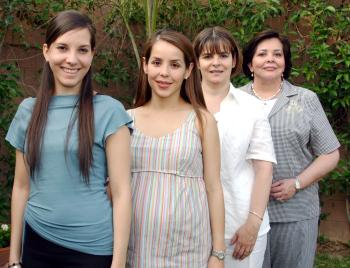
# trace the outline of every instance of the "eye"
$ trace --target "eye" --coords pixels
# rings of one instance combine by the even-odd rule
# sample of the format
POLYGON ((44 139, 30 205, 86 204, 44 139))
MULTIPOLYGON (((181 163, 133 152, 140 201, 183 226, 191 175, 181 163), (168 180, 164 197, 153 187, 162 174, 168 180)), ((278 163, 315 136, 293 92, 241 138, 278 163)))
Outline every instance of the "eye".
POLYGON ((89 51, 89 49, 85 47, 79 49, 79 53, 84 54, 88 53, 89 51))
POLYGON ((268 53, 264 52, 259 52, 258 51, 257 56, 262 57, 266 55, 268 53))
POLYGON ((62 52, 63 52, 67 51, 67 47, 63 45, 60 45, 56 46, 56 49, 62 52))
POLYGON ((153 60, 152 59, 151 64, 155 66, 160 66, 161 65, 161 61, 159 60, 153 60))
POLYGON ((171 68, 176 69, 181 67, 182 66, 178 63, 171 63, 171 68))
POLYGON ((278 52, 276 52, 275 55, 277 57, 282 57, 284 55, 282 53, 278 52))
POLYGON ((210 54, 202 54, 200 57, 203 59, 209 59, 213 56, 210 54))
POLYGON ((221 53, 219 54, 221 58, 228 58, 229 57, 229 53, 221 53))

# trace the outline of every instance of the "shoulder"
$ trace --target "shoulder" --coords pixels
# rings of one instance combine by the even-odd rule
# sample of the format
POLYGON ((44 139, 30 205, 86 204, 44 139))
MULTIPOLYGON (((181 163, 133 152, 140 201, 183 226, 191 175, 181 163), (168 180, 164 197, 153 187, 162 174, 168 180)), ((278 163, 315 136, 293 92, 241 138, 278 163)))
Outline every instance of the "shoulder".
POLYGON ((199 109, 200 116, 202 117, 203 125, 205 128, 208 125, 215 124, 216 126, 216 121, 214 116, 207 110, 203 109, 199 109))
POLYGON ((106 95, 98 95, 94 97, 94 108, 95 112, 99 113, 100 112, 105 114, 120 113, 126 113, 125 107, 124 106, 121 102, 114 98, 106 95))
POLYGON ((31 97, 27 97, 29 98, 26 98, 21 102, 19 106, 19 111, 20 109, 27 110, 32 110, 35 104, 36 100, 36 98, 31 97))
POLYGON ((302 96, 309 97, 316 96, 316 93, 311 90, 304 87, 293 84, 290 82, 286 80, 284 80, 283 84, 283 88, 287 88, 297 92, 297 94, 301 95, 302 96))
POLYGON ((249 117, 255 119, 263 118, 264 116, 263 107, 261 102, 257 98, 250 94, 240 88, 233 88, 235 89, 231 89, 231 91, 234 97, 237 101, 239 107, 239 111, 247 118, 249 117))
POLYGON ((250 82, 242 86, 237 88, 237 89, 247 93, 247 94, 252 95, 248 92, 250 92, 252 82, 250 82))
POLYGON ((232 90, 232 92, 239 101, 243 103, 241 104, 254 105, 259 105, 261 104, 259 100, 255 97, 239 88, 236 88, 232 90))
POLYGON ((311 106, 318 105, 319 101, 319 99, 316 93, 313 91, 309 89, 299 86, 289 83, 291 82, 285 81, 286 87, 288 87, 297 93, 296 96, 299 100, 299 102, 303 104, 305 106, 311 106))

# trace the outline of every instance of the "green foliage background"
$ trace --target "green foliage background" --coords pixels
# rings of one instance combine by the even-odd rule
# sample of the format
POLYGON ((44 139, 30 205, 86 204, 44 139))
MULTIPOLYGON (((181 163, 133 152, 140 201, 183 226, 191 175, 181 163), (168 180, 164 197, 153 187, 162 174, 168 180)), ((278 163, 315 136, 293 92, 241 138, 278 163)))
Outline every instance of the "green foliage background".
MULTIPOLYGON (((103 90, 112 89, 120 86, 129 89, 121 98, 128 107, 132 101, 138 65, 138 54, 147 36, 147 32, 155 25, 157 29, 162 28, 171 28, 182 32, 192 39, 199 31, 208 26, 220 25, 228 28, 242 46, 256 33, 267 28, 273 28, 289 36, 292 43, 293 59, 292 82, 310 89, 317 93, 342 144, 343 153, 339 168, 321 182, 321 192, 329 194, 339 191, 349 194, 350 176, 349 146, 350 122, 349 108, 350 102, 350 1, 329 1, 317 0, 303 1, 291 0, 287 1, 269 0, 264 1, 240 0, 233 1, 217 0, 202 1, 196 0, 149 1, 135 0, 59 0, 55 1, 45 0, 9 0, 0 6, 0 56, 3 47, 12 45, 6 43, 6 37, 14 35, 23 50, 36 48, 40 52, 41 41, 29 44, 25 37, 31 31, 43 31, 47 22, 56 12, 66 9, 79 9, 89 14, 99 28, 97 54, 94 65, 95 82, 103 90), (144 25, 148 13, 148 20, 149 28, 144 25), (151 7, 151 13, 144 11, 151 7)), ((0 58, 0 134, 4 137, 17 105, 18 96, 27 94, 21 88, 20 71, 17 67, 18 59, 8 61, 0 58)), ((2 183, 0 195, 0 222, 7 218, 9 190, 12 182, 14 162, 13 150, 0 149, 2 165, 0 181, 2 183)), ((233 80, 236 86, 243 85, 247 80, 242 74, 233 80)), ((1 140, 1 147, 5 144, 1 140)))

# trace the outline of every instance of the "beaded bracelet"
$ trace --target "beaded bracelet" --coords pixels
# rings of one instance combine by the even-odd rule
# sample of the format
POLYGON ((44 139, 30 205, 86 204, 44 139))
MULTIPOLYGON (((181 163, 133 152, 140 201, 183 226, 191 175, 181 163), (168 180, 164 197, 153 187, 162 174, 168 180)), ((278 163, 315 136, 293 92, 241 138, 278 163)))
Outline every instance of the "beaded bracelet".
POLYGON ((22 267, 22 263, 20 262, 15 263, 17 262, 15 262, 11 264, 7 264, 9 265, 6 267, 11 268, 18 268, 22 267))
POLYGON ((250 210, 249 213, 254 215, 260 219, 262 222, 263 220, 263 219, 259 214, 255 212, 250 210))

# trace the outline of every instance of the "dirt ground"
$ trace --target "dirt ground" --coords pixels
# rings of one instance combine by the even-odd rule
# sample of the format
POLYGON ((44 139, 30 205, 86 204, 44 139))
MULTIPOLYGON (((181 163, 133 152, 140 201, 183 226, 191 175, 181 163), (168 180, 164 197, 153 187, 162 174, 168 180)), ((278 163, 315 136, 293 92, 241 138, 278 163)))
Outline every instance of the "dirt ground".
POLYGON ((327 241, 318 244, 317 252, 322 254, 326 254, 335 256, 339 256, 346 257, 350 256, 350 244, 346 244, 341 242, 335 241, 327 241))

